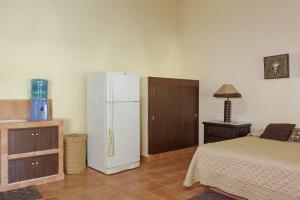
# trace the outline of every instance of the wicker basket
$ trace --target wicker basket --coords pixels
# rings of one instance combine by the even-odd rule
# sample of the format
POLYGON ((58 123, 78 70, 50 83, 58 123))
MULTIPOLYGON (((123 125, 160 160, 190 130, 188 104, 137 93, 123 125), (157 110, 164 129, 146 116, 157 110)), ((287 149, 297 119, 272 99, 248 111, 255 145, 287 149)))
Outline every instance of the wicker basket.
POLYGON ((72 134, 68 135, 64 135, 64 159, 65 173, 68 174, 76 174, 85 171, 86 167, 86 138, 87 138, 86 134, 72 134))

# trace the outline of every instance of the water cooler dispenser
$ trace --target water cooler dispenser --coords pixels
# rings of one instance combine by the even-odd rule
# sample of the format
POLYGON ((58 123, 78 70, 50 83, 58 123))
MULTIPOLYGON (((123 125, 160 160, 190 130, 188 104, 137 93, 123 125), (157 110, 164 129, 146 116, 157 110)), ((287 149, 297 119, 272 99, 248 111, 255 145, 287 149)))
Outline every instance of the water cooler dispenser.
POLYGON ((48 81, 43 79, 35 79, 31 80, 31 95, 30 120, 33 121, 38 121, 47 120, 48 118, 48 81))

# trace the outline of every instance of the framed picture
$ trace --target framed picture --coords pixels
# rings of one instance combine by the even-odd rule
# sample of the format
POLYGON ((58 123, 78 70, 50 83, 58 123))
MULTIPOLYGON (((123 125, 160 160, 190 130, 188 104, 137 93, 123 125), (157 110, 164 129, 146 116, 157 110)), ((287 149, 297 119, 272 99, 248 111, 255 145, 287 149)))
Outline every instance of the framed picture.
POLYGON ((283 55, 278 55, 266 57, 264 57, 264 79, 272 79, 285 78, 289 78, 289 54, 281 54, 283 55))

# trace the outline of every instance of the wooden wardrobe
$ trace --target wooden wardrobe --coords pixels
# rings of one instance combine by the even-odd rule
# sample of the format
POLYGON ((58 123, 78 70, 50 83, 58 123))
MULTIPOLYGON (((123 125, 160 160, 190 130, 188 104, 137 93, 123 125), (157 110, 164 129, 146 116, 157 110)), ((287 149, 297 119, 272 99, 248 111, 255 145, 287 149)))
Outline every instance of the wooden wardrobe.
POLYGON ((176 150, 193 146, 198 145, 198 129, 199 91, 199 80, 174 79, 166 78, 148 77, 148 151, 149 155, 176 150))

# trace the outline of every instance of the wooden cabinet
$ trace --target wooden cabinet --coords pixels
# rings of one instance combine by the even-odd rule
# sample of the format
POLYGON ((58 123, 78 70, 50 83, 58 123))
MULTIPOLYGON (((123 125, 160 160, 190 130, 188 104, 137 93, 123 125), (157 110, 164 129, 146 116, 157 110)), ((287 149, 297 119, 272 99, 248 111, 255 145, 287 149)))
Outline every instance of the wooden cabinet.
POLYGON ((199 82, 195 80, 176 79, 172 79, 149 77, 148 80, 148 140, 149 138, 148 149, 149 154, 155 154, 184 148, 194 146, 198 144, 198 98, 199 82))
POLYGON ((8 130, 8 153, 9 155, 14 154, 31 152, 35 151, 39 151, 51 149, 57 149, 58 147, 58 127, 56 126, 54 127, 43 127, 24 129, 12 129, 8 130))
POLYGON ((63 121, 59 120, 46 121, 32 122, 28 121, 13 123, 4 123, 0 124, 0 152, 1 156, 0 158, 1 162, 0 179, 0 192, 44 183, 48 183, 64 179, 63 166, 63 121))
POLYGON ((48 121, 37 121, 33 122, 28 120, 28 114, 30 111, 30 100, 26 99, 27 100, 0 100, 0 119, 3 120, 0 124, 0 192, 7 191, 44 183, 48 183, 58 181, 64 179, 63 164, 63 120, 52 119, 52 101, 48 99, 48 106, 49 112, 48 121))
POLYGON ((51 155, 46 155, 35 157, 22 158, 20 159, 9 160, 9 164, 8 162, 9 168, 8 179, 9 183, 12 183, 27 180, 58 174, 58 154, 49 154, 51 155))
MULTIPOLYGON (((8 129, 8 154, 10 155, 40 151, 49 150, 58 148, 59 136, 58 126, 51 127, 41 127, 18 129, 8 129)), ((49 155, 45 155, 36 157, 29 157, 9 160, 8 167, 9 171, 8 176, 8 182, 11 183, 43 177, 51 175, 58 174, 58 154, 53 154, 49 155)))
POLYGON ((217 142, 240 137, 246 136, 250 131, 251 124, 247 123, 236 123, 212 122, 203 122, 204 126, 204 143, 217 142))

